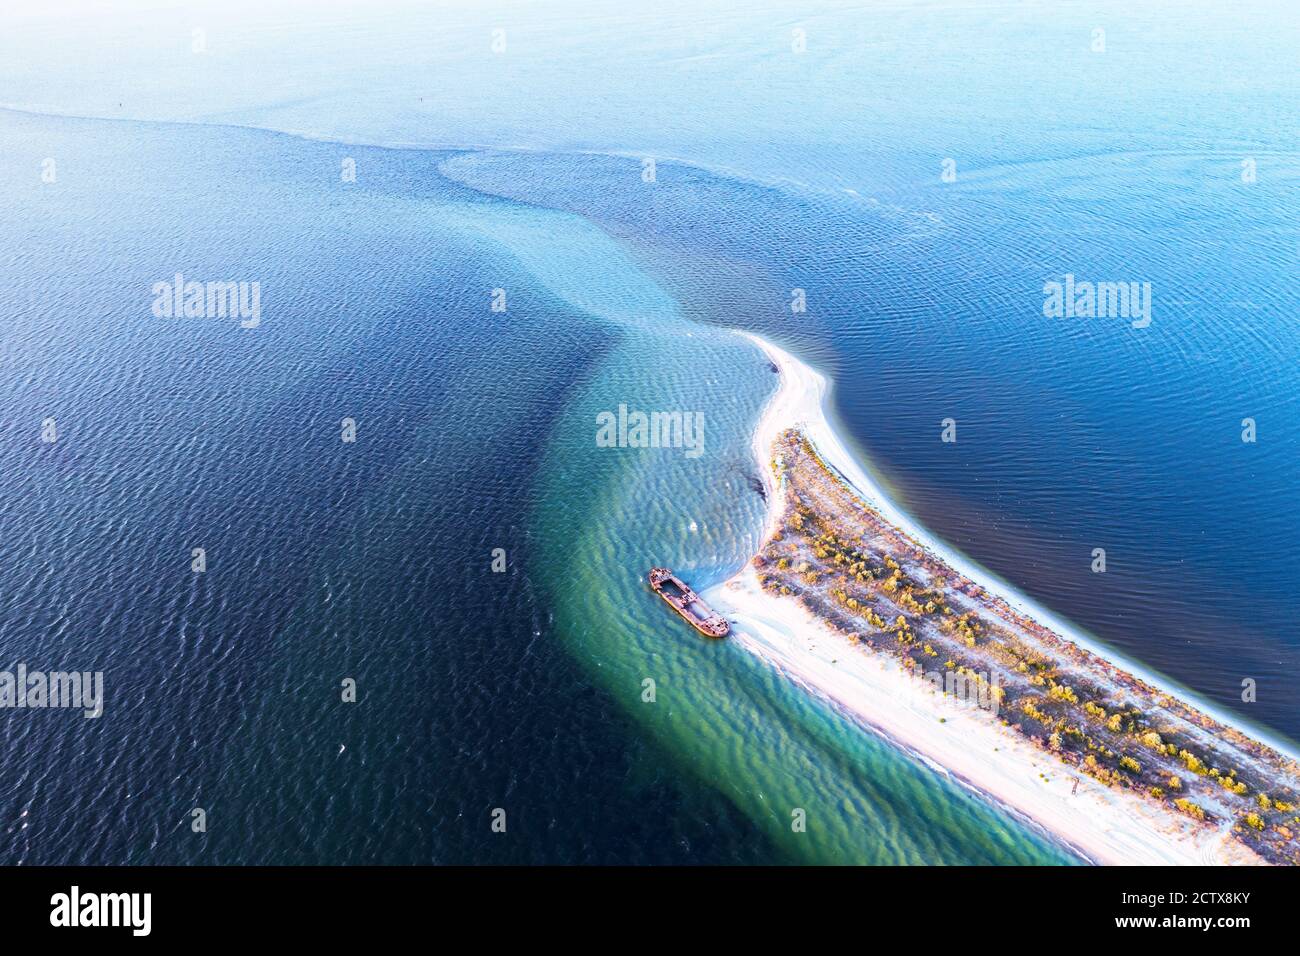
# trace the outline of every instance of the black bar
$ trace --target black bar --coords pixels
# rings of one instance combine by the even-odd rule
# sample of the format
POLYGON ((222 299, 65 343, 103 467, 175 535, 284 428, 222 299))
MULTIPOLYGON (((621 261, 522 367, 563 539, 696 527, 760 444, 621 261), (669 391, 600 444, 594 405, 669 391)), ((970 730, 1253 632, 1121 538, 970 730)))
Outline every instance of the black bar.
POLYGON ((1151 936, 1176 940, 1195 934, 1232 946, 1244 931, 1283 931, 1294 916, 1295 876, 1284 869, 1160 868, 951 868, 327 868, 8 868, 0 876, 0 914, 8 940, 36 937, 87 944, 109 939, 204 943, 260 941, 334 944, 409 939, 411 934, 467 930, 486 942, 534 932, 536 942, 558 931, 542 928, 568 922, 573 936, 618 931, 666 940, 700 919, 724 918, 728 940, 763 942, 778 928, 812 934, 847 931, 865 941, 899 933, 959 939, 973 933, 1010 942, 1027 930, 1082 941, 1104 934, 1151 936), (135 936, 131 927, 51 926, 58 893, 68 897, 75 885, 82 903, 92 894, 149 893, 149 935, 135 936), (1120 925, 1121 920, 1151 920, 1150 925, 1120 925), (1185 921, 1209 919, 1209 927, 1185 921))

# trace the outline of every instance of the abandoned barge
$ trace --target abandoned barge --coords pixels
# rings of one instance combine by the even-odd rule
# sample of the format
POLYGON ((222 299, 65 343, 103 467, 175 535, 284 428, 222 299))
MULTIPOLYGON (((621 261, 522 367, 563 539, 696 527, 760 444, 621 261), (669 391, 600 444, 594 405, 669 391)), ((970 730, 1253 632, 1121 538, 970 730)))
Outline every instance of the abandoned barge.
POLYGON ((729 631, 729 623, 720 615, 712 611, 688 585, 666 568, 652 568, 649 572, 649 582, 652 589, 682 617, 704 636, 712 638, 724 638, 729 631))

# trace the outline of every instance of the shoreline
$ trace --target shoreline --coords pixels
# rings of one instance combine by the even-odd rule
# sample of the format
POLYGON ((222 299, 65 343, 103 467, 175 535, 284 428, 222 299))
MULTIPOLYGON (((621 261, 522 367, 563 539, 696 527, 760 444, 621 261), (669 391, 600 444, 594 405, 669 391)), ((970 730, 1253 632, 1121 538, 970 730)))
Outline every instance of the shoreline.
MULTIPOLYGON (((903 671, 896 661, 851 645, 798 602, 766 592, 751 561, 736 576, 703 592, 704 599, 735 622, 736 643, 755 653, 909 753, 1048 832, 1067 849, 1092 862, 1126 864, 1260 863, 1264 859, 1232 838, 1231 820, 1214 828, 1183 819, 1131 793, 1115 791, 1057 761, 999 725, 993 714, 959 705, 903 671)), ((741 331, 779 369, 780 385, 760 416, 751 443, 769 496, 762 537, 766 543, 779 524, 784 498, 767 463, 776 438, 787 429, 799 427, 826 461, 864 502, 926 550, 1009 605, 1075 645, 1293 759, 1293 750, 1209 707, 1188 693, 1089 639, 960 554, 937 541, 895 506, 861 467, 832 427, 825 402, 832 385, 825 376, 760 336, 741 331)))

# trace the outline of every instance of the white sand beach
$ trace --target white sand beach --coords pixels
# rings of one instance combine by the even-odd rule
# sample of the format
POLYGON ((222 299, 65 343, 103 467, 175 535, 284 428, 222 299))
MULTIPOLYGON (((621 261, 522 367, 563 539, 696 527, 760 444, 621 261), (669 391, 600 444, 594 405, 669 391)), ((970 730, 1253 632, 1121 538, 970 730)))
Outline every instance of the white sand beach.
MULTIPOLYGON (((732 620, 734 639, 855 718, 1000 804, 1033 821, 1089 859, 1102 864, 1253 864, 1264 860, 1230 836, 1231 821, 1218 828, 1199 825, 1129 792, 1111 789, 1057 761, 999 723, 995 715, 939 694, 926 682, 907 673, 891 658, 851 643, 828 628, 796 601, 763 591, 751 563, 735 577, 703 593, 709 604, 732 620)), ((767 487, 769 508, 764 540, 773 532, 782 508, 782 491, 775 481, 769 462, 773 441, 786 429, 800 426, 828 463, 849 481, 860 497, 926 549, 1040 623, 1157 687, 1163 682, 1095 644, 932 537, 892 504, 851 455, 832 427, 824 407, 830 387, 826 377, 761 337, 746 335, 778 366, 782 382, 756 427, 753 447, 767 487)))

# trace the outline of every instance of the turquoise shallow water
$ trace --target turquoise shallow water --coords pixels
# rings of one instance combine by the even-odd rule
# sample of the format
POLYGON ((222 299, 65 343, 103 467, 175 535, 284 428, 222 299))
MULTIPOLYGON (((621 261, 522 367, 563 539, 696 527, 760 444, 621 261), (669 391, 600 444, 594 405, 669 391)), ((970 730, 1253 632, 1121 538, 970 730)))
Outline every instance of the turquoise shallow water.
MULTIPOLYGON (((554 609, 556 633, 597 682, 665 752, 677 774, 719 789, 770 840, 780 859, 824 863, 1027 863, 1063 859, 1045 841, 996 814, 941 776, 906 759, 732 643, 705 644, 681 628, 648 593, 643 572, 651 565, 669 565, 699 587, 730 575, 756 547, 763 509, 751 483, 757 474, 749 436, 759 408, 776 383, 766 360, 738 337, 687 322, 668 312, 638 309, 632 322, 621 303, 642 298, 636 290, 646 281, 615 246, 584 238, 583 277, 590 301, 621 304, 595 316, 615 329, 619 340, 558 420, 542 470, 535 524, 539 540, 535 570, 554 609), (594 448, 595 417, 620 403, 639 409, 705 410, 707 452, 695 461, 674 449, 594 448), (807 813, 808 832, 794 833, 790 816, 797 808, 807 813), (655 682, 655 701, 643 698, 647 678, 655 682)), ((543 218, 532 239, 548 249, 567 241, 564 228, 543 218)))
POLYGON ((11 503, 0 518, 0 634, 13 661, 105 669, 110 703, 100 722, 11 714, 0 816, 23 862, 1025 862, 1066 856, 731 649, 676 641, 637 577, 660 560, 706 585, 739 566, 759 528, 747 429, 773 382, 766 363, 725 329, 753 328, 812 360, 836 379, 837 417, 898 501, 952 544, 1103 640, 1277 733, 1300 736, 1289 684, 1300 663, 1289 615, 1294 548, 1297 199, 1297 21, 1286 4, 879 4, 669 5, 651 12, 611 5, 392 5, 197 5, 189 18, 110 4, 75 21, 41 10, 0 13, 0 99, 32 110, 195 125, 0 115, 4 183, 0 477, 11 503), (148 286, 177 272, 264 283, 265 326, 160 324, 148 314, 148 286), (1152 282, 1156 317, 1142 335, 1120 323, 1046 322, 1041 284, 1066 273, 1152 282), (706 454, 595 448, 593 416, 620 404, 706 412, 706 454), (357 674, 364 702, 351 710, 336 703, 339 677, 357 674), (210 834, 192 839, 184 815, 200 802, 213 810, 210 834), (214 557, 206 578, 188 575, 188 549, 201 539, 214 557), (360 421, 362 441, 344 451, 336 432, 344 414, 360 421), (33 437, 51 414, 65 439, 49 450, 33 437), (508 806, 510 838, 493 839, 486 815, 508 806), (958 446, 936 441, 940 418, 960 420, 958 446), (788 806, 810 810, 809 833, 789 833, 788 806), (1107 575, 1087 571, 1095 546, 1108 549, 1107 575), (494 149, 385 149, 337 141, 494 149), (1258 418, 1260 442, 1239 441, 1244 416, 1258 418), (1258 702, 1240 702, 1242 677, 1259 681, 1258 702), (510 554, 506 575, 488 569, 494 547, 510 554), (809 311, 790 313, 791 289, 805 289, 809 311), (645 676, 660 686, 654 706, 639 699, 645 676), (58 184, 40 182, 44 160, 57 160, 58 184), (658 158, 656 182, 641 180, 643 157, 658 158), (356 160, 358 181, 340 182, 343 159, 356 160), (493 289, 507 292, 508 312, 490 311, 493 289), (492 53, 491 30, 506 29, 508 49, 492 53), (240 129, 289 129, 317 141, 240 129), (198 17, 207 49, 190 47, 198 17))

